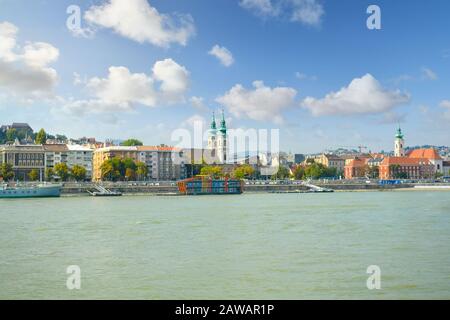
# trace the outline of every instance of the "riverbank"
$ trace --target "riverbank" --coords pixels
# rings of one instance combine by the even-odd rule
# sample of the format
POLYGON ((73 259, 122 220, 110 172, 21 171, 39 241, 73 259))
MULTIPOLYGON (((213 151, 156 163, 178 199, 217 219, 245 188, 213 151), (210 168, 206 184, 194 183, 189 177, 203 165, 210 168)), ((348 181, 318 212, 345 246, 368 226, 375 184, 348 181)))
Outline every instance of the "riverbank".
MULTIPOLYGON (((339 192, 358 191, 388 191, 411 190, 419 191, 424 190, 431 191, 435 190, 444 191, 450 191, 450 184, 431 184, 427 185, 419 184, 380 185, 375 183, 355 183, 348 182, 344 183, 315 183, 317 186, 339 192)), ((167 182, 163 183, 151 183, 147 184, 141 183, 106 183, 102 184, 106 189, 116 192, 120 192, 125 195, 162 195, 173 196, 178 195, 178 190, 176 184, 172 182, 167 182)), ((249 193, 299 193, 308 192, 308 187, 298 183, 279 183, 277 184, 265 182, 258 182, 260 183, 244 184, 244 192, 249 193)), ((89 195, 89 191, 94 188, 94 183, 65 183, 62 189, 62 195, 67 196, 78 196, 89 195)))

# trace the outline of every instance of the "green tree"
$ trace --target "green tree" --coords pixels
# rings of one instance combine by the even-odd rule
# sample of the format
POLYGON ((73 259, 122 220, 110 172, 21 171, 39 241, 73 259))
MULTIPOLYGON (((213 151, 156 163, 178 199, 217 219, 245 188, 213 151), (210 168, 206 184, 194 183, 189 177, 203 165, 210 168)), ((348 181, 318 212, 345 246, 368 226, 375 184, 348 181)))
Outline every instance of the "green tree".
POLYGON ((303 180, 305 175, 305 168, 303 166, 299 165, 295 167, 293 171, 294 178, 297 180, 303 180))
POLYGON ((246 164, 236 167, 233 171, 233 172, 232 176, 237 179, 242 179, 251 177, 254 173, 254 171, 255 171, 253 167, 247 164, 246 164))
POLYGON ((203 175, 209 176, 215 179, 217 179, 221 177, 223 177, 223 171, 222 167, 218 166, 205 166, 201 168, 200 174, 203 175))
POLYGON ((44 129, 40 129, 36 136, 35 141, 36 144, 45 144, 47 139, 47 134, 44 129))
POLYGON ((77 181, 83 181, 87 178, 86 177, 87 172, 85 167, 78 165, 76 165, 72 167, 71 172, 72 177, 77 181))
POLYGON ((136 165, 136 174, 139 180, 145 179, 148 173, 148 169, 145 163, 141 162, 137 162, 136 165))
POLYGON ((70 174, 69 169, 66 163, 59 163, 54 166, 54 170, 57 176, 59 176, 62 181, 67 181, 68 178, 70 174))
POLYGON ((306 167, 304 176, 307 178, 314 179, 318 179, 322 177, 324 177, 328 175, 328 173, 325 166, 323 164, 317 163, 312 163, 312 164, 306 167))
POLYGON ((55 174, 53 168, 47 168, 45 171, 45 177, 46 181, 50 181, 54 179, 53 178, 55 174))
POLYGON ((290 173, 289 169, 283 166, 279 166, 277 173, 272 176, 273 181, 274 180, 279 179, 288 179, 290 177, 290 173))
POLYGON ((18 134, 16 129, 15 128, 11 128, 6 131, 6 141, 11 142, 15 140, 17 137, 18 139, 18 134))
POLYGON ((31 181, 35 181, 39 180, 40 174, 40 172, 36 169, 32 169, 28 174, 28 176, 30 180, 31 181))
POLYGON ((1 166, 0 174, 4 181, 9 181, 14 178, 14 174, 13 167, 11 164, 7 163, 3 163, 1 166))
MULTIPOLYGON (((112 159, 108 159, 103 162, 100 167, 102 180, 112 181, 116 181, 117 177, 114 168, 113 164, 112 159)), ((119 175, 120 177, 120 172, 119 175)))
POLYGON ((121 143, 122 146, 141 146, 144 144, 141 141, 133 138, 131 138, 126 140, 121 143))
POLYGON ((127 181, 131 181, 135 180, 136 174, 135 170, 134 170, 131 168, 126 168, 125 174, 125 178, 127 181))
POLYGON ((379 167, 377 166, 367 166, 367 169, 366 167, 365 172, 368 178, 375 179, 379 177, 379 167))

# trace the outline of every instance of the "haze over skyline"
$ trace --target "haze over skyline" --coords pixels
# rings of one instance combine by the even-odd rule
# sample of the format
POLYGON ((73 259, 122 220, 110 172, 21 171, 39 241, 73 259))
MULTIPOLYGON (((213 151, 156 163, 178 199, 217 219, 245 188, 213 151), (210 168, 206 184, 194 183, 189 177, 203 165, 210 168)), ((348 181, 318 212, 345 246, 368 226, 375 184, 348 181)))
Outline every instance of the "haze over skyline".
POLYGON ((318 152, 339 147, 364 145, 373 151, 392 150, 393 139, 398 123, 403 127, 407 145, 448 145, 450 140, 450 24, 448 17, 450 3, 444 0, 426 1, 400 1, 260 0, 196 0, 188 1, 164 0, 33 1, 0 0, 0 124, 27 122, 36 130, 42 127, 51 133, 62 133, 70 137, 93 136, 101 140, 107 138, 137 138, 150 145, 162 143, 175 144, 169 138, 176 128, 190 128, 195 119, 209 124, 212 112, 224 108, 230 128, 280 128, 280 149, 301 153, 318 152), (367 6, 377 4, 382 12, 382 30, 369 30, 366 26, 367 6), (71 30, 66 26, 68 8, 71 4, 81 8, 81 29, 71 30))

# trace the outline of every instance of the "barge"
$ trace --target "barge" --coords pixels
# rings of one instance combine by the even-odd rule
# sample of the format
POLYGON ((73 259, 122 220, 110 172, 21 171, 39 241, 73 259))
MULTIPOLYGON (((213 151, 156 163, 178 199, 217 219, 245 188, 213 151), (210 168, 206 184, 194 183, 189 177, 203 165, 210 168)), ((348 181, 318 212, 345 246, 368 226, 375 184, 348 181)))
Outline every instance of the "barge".
POLYGON ((225 179, 213 179, 209 177, 203 176, 198 176, 196 177, 187 179, 177 182, 178 190, 180 194, 187 195, 214 195, 235 194, 239 194, 243 193, 243 183, 241 180, 224 178, 225 179))

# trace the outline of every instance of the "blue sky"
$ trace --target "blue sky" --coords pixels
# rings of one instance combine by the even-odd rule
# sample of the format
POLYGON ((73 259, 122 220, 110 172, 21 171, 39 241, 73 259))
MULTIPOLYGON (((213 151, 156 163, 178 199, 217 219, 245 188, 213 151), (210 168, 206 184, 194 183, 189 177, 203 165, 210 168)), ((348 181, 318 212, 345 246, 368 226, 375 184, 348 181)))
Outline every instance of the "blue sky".
POLYGON ((0 0, 0 123, 28 122, 36 129, 43 127, 52 133, 64 133, 71 137, 94 136, 100 139, 137 137, 147 144, 170 143, 170 132, 181 127, 188 128, 193 119, 203 119, 208 123, 212 111, 224 108, 231 126, 235 128, 280 128, 280 148, 287 151, 309 153, 342 146, 367 145, 372 151, 391 150, 396 126, 400 123, 405 132, 407 144, 450 144, 450 2, 443 0, 423 1, 299 0, 208 0, 58 1, 54 0, 40 1, 0 0), (67 9, 72 4, 81 8, 83 36, 66 28, 67 9), (382 30, 369 30, 366 26, 367 6, 377 4, 381 10, 382 30), (223 61, 209 52, 217 45, 223 61), (26 81, 22 78, 28 71, 33 75, 26 81), (15 46, 4 48, 13 38, 15 46))

